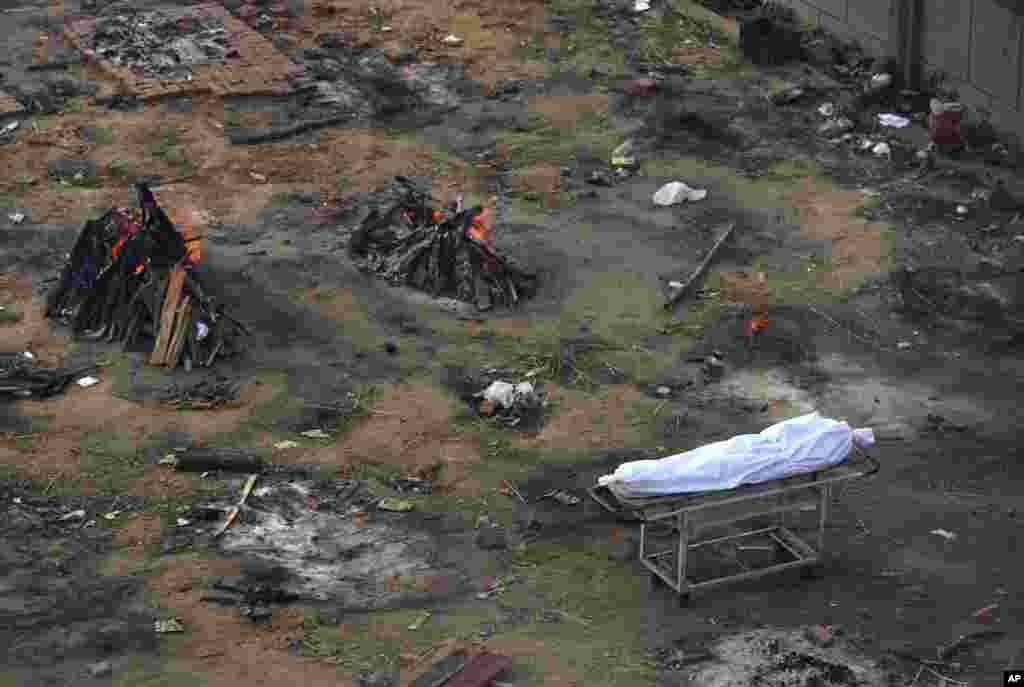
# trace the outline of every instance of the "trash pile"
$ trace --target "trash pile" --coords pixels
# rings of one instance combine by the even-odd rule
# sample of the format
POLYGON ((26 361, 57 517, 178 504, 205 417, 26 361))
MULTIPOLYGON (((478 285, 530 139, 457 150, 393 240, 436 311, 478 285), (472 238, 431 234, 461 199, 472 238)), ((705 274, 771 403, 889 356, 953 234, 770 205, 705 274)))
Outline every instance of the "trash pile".
POLYGON ((44 399, 62 393, 72 380, 90 370, 92 366, 74 370, 41 368, 37 366, 33 357, 24 353, 0 353, 0 399, 21 399, 25 398, 44 399))
POLYGON ((192 237, 190 227, 176 228, 145 184, 136 185, 139 209, 114 208, 97 220, 86 222, 56 285, 48 296, 46 316, 69 325, 80 339, 121 343, 125 348, 152 340, 149 364, 156 366, 178 367, 209 366, 218 358, 240 353, 240 335, 249 333, 243 325, 232 318, 205 293, 195 268, 200 260, 201 237, 192 237))
POLYGON ((145 12, 130 10, 98 19, 93 30, 83 35, 81 45, 84 57, 110 64, 127 66, 139 77, 167 80, 192 80, 192 65, 223 62, 229 58, 239 58, 239 52, 224 28, 222 19, 214 14, 188 9, 174 11, 164 10, 145 12))
POLYGON ((511 307, 534 294, 537 284, 537 277, 497 253, 492 243, 488 211, 480 206, 465 209, 459 196, 440 210, 431 208, 428 194, 418 189, 405 177, 395 179, 406 189, 405 197, 387 211, 371 210, 350 238, 349 253, 366 269, 396 284, 409 285, 438 297, 449 297, 474 305, 481 311, 491 310, 495 305, 511 307))
POLYGON ((545 399, 543 394, 535 388, 534 384, 528 381, 515 384, 497 379, 474 397, 479 401, 478 411, 481 416, 494 418, 499 426, 507 428, 515 428, 526 420, 530 425, 543 419, 545 399))

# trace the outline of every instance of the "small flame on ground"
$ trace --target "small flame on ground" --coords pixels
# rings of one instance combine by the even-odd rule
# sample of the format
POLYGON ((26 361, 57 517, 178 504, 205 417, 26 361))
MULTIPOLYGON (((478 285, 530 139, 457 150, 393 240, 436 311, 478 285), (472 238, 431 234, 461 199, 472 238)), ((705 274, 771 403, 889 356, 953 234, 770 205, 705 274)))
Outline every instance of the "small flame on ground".
POLYGON ((491 231, 491 222, 489 210, 485 207, 482 211, 473 218, 471 226, 466 233, 475 240, 485 244, 489 244, 491 231))

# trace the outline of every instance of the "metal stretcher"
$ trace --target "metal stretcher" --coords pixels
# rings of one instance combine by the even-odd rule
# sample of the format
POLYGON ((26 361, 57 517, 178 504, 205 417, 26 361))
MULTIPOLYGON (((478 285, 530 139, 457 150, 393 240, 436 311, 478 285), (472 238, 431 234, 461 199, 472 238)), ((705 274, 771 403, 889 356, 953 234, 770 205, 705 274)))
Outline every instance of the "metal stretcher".
POLYGON ((681 606, 688 605, 692 592, 743 580, 753 579, 784 570, 798 568, 812 572, 820 566, 825 549, 825 534, 833 486, 873 474, 881 467, 876 459, 855 447, 846 461, 826 470, 710 493, 704 492, 649 498, 627 498, 604 486, 591 487, 588 492, 594 500, 611 513, 640 521, 639 561, 651 572, 653 583, 663 583, 676 592, 681 606), (757 537, 767 537, 793 559, 756 568, 745 565, 738 556, 734 560, 743 571, 696 582, 688 578, 690 551, 726 542, 736 542, 757 537), (818 527, 814 547, 785 526, 785 515, 799 511, 816 511, 818 527), (699 541, 701 531, 767 518, 772 524, 699 541), (667 524, 676 541, 668 548, 652 551, 651 529, 667 524))

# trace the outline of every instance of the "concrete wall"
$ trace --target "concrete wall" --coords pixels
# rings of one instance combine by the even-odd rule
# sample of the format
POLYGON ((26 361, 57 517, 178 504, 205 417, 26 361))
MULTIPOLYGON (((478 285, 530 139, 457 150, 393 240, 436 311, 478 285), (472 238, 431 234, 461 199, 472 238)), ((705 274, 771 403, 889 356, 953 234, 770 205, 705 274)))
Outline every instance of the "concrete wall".
MULTIPOLYGON (((1004 0, 923 0, 922 34, 921 42, 926 72, 940 71, 948 76, 947 83, 958 91, 963 102, 974 109, 982 108, 990 112, 993 124, 1024 139, 1024 10, 1021 3, 1004 0)), ((857 40, 868 52, 877 56, 894 56, 892 45, 899 37, 891 35, 898 0, 780 0, 781 4, 790 6, 802 16, 843 38, 857 40)))

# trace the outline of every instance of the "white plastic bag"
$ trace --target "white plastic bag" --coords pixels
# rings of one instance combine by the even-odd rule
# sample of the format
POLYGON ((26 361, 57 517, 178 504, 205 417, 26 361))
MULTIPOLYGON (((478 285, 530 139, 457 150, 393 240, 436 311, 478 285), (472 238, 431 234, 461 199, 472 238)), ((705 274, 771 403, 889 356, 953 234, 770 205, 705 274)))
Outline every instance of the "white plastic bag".
POLYGON ((661 187, 652 197, 654 204, 661 206, 670 206, 685 202, 695 202, 704 199, 707 195, 707 191, 703 189, 694 189, 682 182, 677 181, 668 183, 661 187))
POLYGON ((728 440, 714 443, 683 453, 656 460, 643 460, 622 464, 613 474, 600 477, 599 484, 626 498, 640 498, 732 489, 741 485, 770 481, 829 467, 845 461, 855 440, 858 445, 867 446, 874 442, 870 430, 852 430, 847 423, 825 418, 813 412, 769 427, 757 434, 739 435, 728 440))

